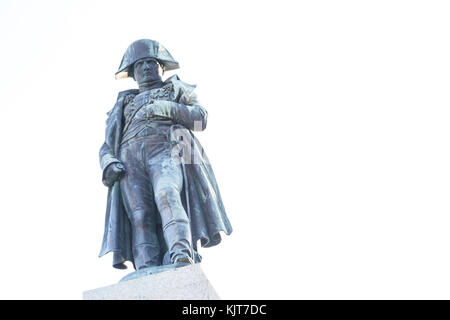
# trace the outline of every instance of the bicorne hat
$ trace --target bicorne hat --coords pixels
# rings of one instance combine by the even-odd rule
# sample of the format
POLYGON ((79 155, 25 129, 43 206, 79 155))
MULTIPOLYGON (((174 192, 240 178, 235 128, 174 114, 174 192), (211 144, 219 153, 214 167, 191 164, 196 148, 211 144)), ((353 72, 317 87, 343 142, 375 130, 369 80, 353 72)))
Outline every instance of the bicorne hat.
POLYGON ((141 59, 146 58, 154 58, 161 64, 165 71, 173 70, 179 68, 179 63, 173 59, 173 58, 166 48, 162 46, 159 42, 153 40, 147 39, 142 39, 134 42, 128 47, 124 54, 119 68, 115 75, 116 79, 126 78, 133 75, 133 66, 135 62, 141 59))

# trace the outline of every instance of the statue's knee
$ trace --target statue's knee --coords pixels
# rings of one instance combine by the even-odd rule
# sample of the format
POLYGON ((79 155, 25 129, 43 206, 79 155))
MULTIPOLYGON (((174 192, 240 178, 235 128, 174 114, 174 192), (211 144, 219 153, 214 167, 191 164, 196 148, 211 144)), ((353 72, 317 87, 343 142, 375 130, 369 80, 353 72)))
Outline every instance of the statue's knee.
POLYGON ((176 187, 168 186, 170 187, 159 188, 155 194, 155 200, 159 208, 163 208, 171 205, 178 204, 178 201, 180 197, 179 192, 176 187))
POLYGON ((132 212, 131 211, 130 217, 131 223, 135 226, 143 226, 149 222, 148 219, 149 218, 148 216, 149 214, 147 210, 143 209, 137 209, 132 212))

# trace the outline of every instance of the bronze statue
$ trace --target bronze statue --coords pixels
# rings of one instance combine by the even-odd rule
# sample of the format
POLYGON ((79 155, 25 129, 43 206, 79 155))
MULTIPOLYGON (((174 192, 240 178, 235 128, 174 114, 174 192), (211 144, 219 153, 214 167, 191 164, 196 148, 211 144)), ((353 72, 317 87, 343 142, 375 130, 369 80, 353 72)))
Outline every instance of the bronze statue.
POLYGON ((116 79, 132 76, 140 88, 120 92, 115 105, 107 114, 105 142, 100 150, 100 162, 103 173, 103 182, 109 189, 108 193, 104 235, 100 256, 113 251, 113 267, 121 269, 126 268, 125 261, 131 261, 137 270, 166 265, 191 264, 202 261, 196 246, 199 240, 202 247, 213 247, 221 242, 220 230, 228 235, 233 231, 227 217, 213 171, 204 150, 192 132, 205 130, 207 121, 207 111, 200 105, 194 92, 195 86, 184 82, 174 75, 163 81, 162 76, 165 71, 177 69, 179 65, 162 45, 153 40, 143 39, 132 43, 126 51, 116 75, 116 79))

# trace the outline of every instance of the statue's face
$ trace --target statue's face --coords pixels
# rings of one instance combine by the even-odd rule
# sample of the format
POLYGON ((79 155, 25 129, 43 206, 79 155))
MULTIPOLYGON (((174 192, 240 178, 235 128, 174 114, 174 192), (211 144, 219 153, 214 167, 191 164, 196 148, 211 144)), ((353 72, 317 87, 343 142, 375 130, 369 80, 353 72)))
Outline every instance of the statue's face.
POLYGON ((161 78, 162 69, 157 60, 150 58, 146 58, 138 61, 134 64, 134 78, 138 84, 160 80, 161 78))

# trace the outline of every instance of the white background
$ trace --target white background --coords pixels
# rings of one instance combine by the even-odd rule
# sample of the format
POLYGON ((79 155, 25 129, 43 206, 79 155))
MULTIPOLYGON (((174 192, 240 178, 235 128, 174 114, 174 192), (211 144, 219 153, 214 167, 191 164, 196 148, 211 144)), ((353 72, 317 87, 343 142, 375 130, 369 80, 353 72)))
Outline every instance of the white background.
POLYGON ((124 51, 132 41, 145 37, 160 41, 182 65, 176 73, 186 82, 198 84, 198 96, 209 112, 208 130, 197 134, 211 160, 234 232, 216 247, 199 251, 204 257, 203 268, 219 295, 224 299, 403 298, 450 298, 450 153, 449 149, 450 125, 450 6, 447 1, 36 1, 0 1, 0 120, 1 153, 0 160, 0 298, 79 299, 83 291, 115 283, 131 270, 121 271, 111 268, 111 255, 97 259, 103 233, 107 189, 102 185, 97 152, 104 139, 105 113, 112 107, 120 90, 136 87, 132 80, 113 80, 124 51))

